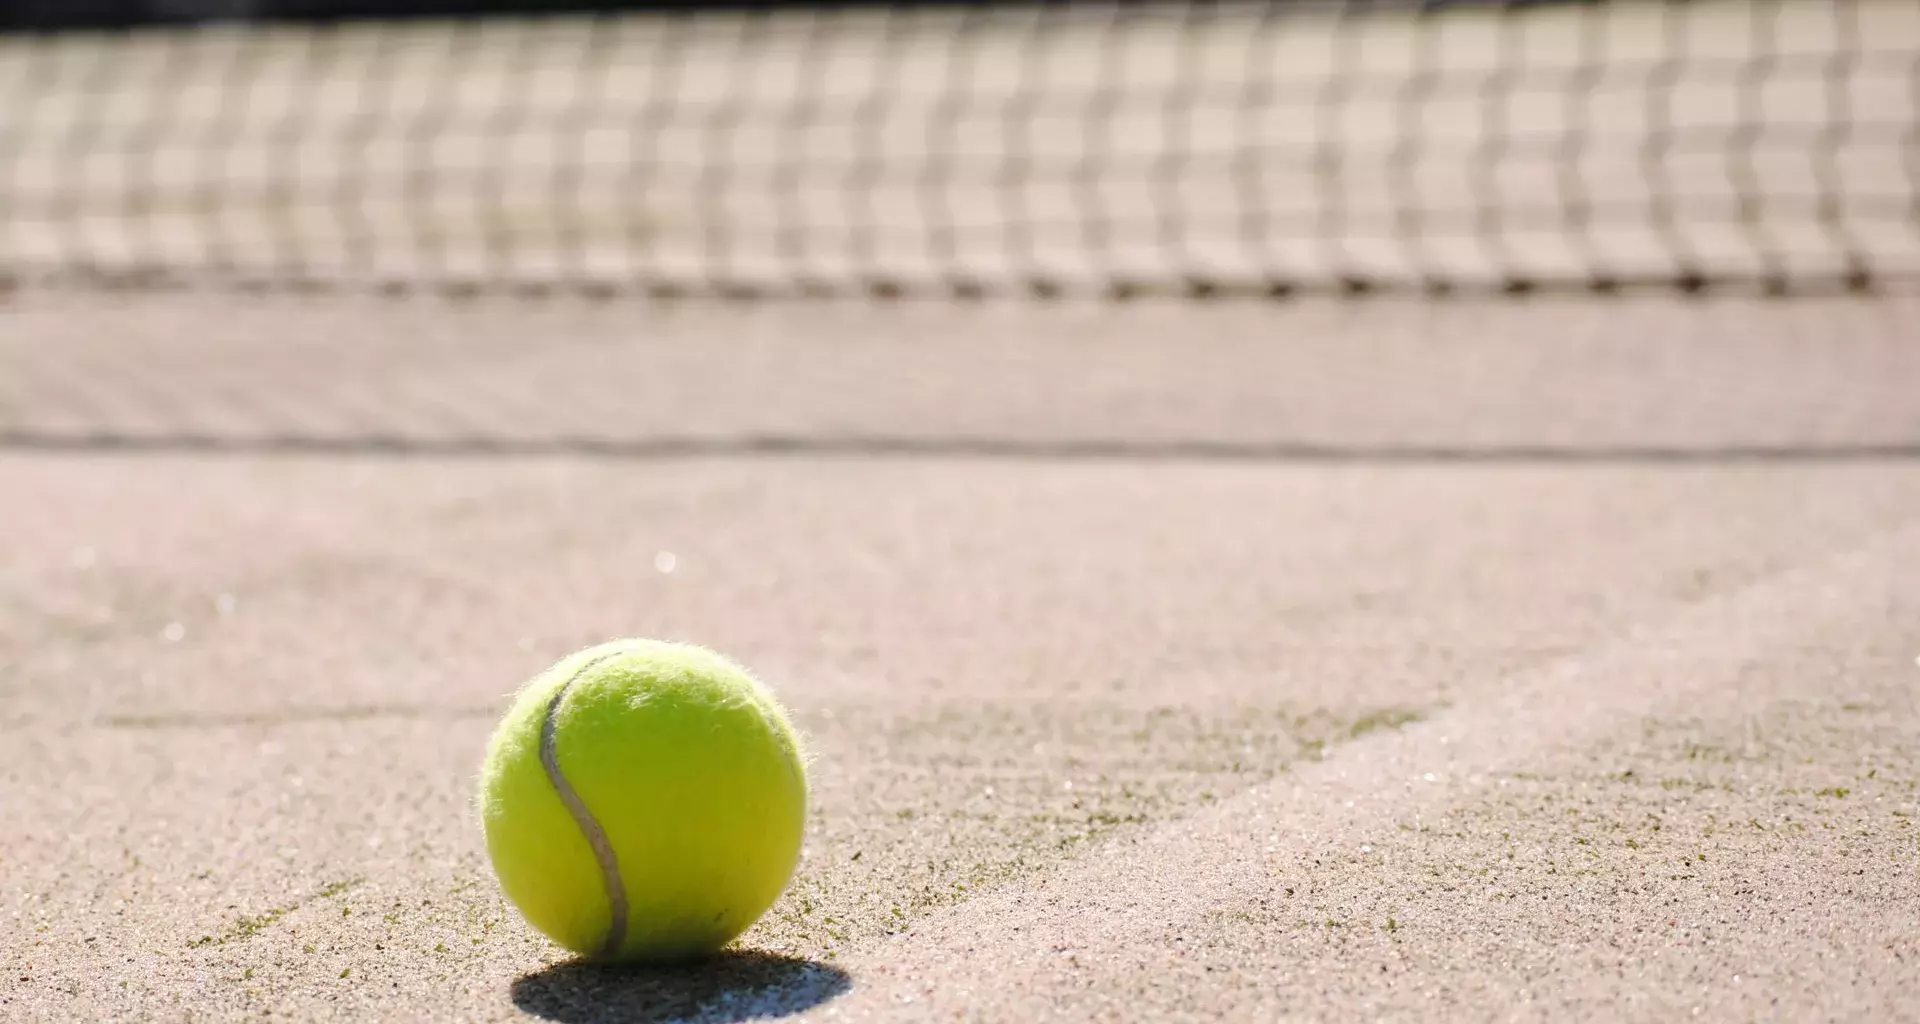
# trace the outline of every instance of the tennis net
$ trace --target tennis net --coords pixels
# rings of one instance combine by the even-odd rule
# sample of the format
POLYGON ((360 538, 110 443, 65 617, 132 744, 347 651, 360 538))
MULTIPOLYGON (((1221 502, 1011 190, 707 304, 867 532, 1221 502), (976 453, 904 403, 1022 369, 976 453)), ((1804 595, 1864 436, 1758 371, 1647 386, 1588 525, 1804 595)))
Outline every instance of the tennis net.
POLYGON ((1904 0, 1617 3, 1354 3, 783 6, 433 19, 264 20, 0 37, 0 275, 123 285, 235 282, 254 286, 576 290, 663 295, 1193 295, 1749 286, 1772 292, 1869 288, 1920 276, 1920 6, 1904 0))

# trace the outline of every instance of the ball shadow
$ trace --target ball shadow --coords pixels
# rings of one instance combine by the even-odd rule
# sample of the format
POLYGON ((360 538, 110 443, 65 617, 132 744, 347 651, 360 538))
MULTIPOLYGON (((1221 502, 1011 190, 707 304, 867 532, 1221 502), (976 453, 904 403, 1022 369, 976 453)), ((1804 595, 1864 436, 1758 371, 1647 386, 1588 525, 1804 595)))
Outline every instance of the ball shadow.
POLYGON ((570 961, 522 976, 512 984, 512 1000, 520 1010, 538 1018, 570 1024, 653 1024, 666 1021, 739 1022, 776 1018, 798 1013, 826 1002, 851 989, 851 979, 844 970, 816 961, 755 951, 726 951, 700 962, 676 966, 650 967, 570 961))

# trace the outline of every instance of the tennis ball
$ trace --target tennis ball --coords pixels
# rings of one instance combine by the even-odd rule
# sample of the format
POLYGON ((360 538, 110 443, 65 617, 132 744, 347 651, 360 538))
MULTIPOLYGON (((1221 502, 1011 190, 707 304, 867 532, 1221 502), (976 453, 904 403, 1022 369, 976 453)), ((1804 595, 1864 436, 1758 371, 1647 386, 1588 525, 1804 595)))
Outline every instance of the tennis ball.
POLYGON ((561 660, 522 688, 491 738, 480 779, 479 808, 490 858, 504 893, 533 926, 569 950, 594 960, 670 962, 696 958, 728 944, 762 915, 786 887, 799 858, 808 794, 801 743, 772 693, 734 662, 701 647, 633 638, 594 646, 561 660))

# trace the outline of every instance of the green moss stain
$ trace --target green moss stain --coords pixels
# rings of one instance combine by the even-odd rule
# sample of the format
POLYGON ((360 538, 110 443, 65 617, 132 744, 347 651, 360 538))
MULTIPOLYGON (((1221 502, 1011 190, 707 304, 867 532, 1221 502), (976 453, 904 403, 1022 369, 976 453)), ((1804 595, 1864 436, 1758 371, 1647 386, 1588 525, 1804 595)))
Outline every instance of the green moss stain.
POLYGON ((250 938, 274 924, 287 915, 310 903, 342 894, 360 883, 362 879, 354 878, 329 883, 305 898, 282 906, 273 907, 259 913, 241 916, 217 934, 202 936, 189 942, 189 948, 215 947, 250 938))

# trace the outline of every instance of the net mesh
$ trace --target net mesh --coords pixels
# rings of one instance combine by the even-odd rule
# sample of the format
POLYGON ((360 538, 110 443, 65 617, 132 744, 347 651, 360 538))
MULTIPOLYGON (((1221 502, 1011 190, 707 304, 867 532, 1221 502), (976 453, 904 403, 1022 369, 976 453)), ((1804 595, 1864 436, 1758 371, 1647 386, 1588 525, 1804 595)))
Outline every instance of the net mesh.
POLYGON ((14 280, 486 289, 551 288, 666 294, 1213 294, 1754 284, 1771 291, 1871 287, 1920 275, 1920 6, 1904 0, 1682 3, 1283 3, 1252 5, 907 5, 604 13, 546 17, 226 24, 0 36, 0 270, 14 280))

